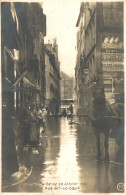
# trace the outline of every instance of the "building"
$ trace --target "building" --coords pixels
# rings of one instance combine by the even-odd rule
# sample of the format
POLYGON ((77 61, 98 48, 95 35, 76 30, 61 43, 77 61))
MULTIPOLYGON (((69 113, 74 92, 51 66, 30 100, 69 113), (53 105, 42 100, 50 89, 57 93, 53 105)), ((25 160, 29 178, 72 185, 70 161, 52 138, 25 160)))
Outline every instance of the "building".
POLYGON ((8 110, 12 113, 10 114, 14 114, 15 100, 15 89, 13 84, 15 80, 15 67, 17 64, 17 59, 19 56, 19 51, 22 47, 22 44, 19 36, 18 25, 19 21, 15 10, 13 10, 13 4, 11 3, 2 3, 1 6, 1 51, 1 57, 2 77, 2 105, 7 104, 8 108, 8 110), (14 13, 15 19, 13 16, 14 13))
POLYGON ((116 94, 124 94, 124 62, 123 64, 124 57, 123 34, 123 2, 89 2, 85 3, 81 3, 79 16, 77 22, 76 27, 78 28, 77 39, 77 57, 75 71, 76 86, 77 104, 78 110, 82 113, 92 111, 92 103, 95 96, 104 93, 107 101, 113 103, 116 94))
POLYGON ((42 5, 38 3, 32 3, 2 2, 1 5, 1 55, 2 89, 2 179, 6 178, 10 178, 11 174, 17 172, 19 169, 18 162, 19 158, 18 153, 16 150, 15 143, 19 150, 29 139, 29 135, 27 135, 29 130, 26 124, 26 109, 33 101, 37 104, 45 104, 45 57, 44 38, 46 34, 46 17, 43 13, 42 5))
POLYGON ((46 17, 43 13, 43 8, 42 10, 41 4, 37 3, 15 3, 16 10, 20 20, 19 25, 19 34, 21 38, 22 42, 22 48, 19 53, 19 57, 20 69, 21 70, 17 69, 17 72, 20 72, 16 82, 15 83, 16 86, 21 84, 22 82, 22 102, 24 106, 31 103, 31 102, 35 100, 36 104, 44 104, 45 92, 45 67, 44 60, 45 62, 44 55, 44 38, 46 35, 46 17), (26 68, 27 72, 22 79, 21 73, 26 68))
POLYGON ((45 76, 46 88, 45 105, 50 114, 57 114, 60 110, 60 63, 58 57, 58 46, 56 40, 54 39, 52 44, 50 43, 46 44, 45 47, 45 76))
POLYGON ((74 82, 75 84, 74 79, 74 77, 71 77, 69 76, 65 73, 61 71, 60 75, 61 73, 61 113, 64 109, 68 109, 72 102, 73 103, 74 101, 74 82))
POLYGON ((33 101, 37 104, 44 104, 45 96, 45 66, 44 61, 45 63, 44 55, 45 57, 44 48, 44 38, 46 35, 46 17, 43 13, 42 5, 38 3, 21 3, 17 2, 13 3, 2 3, 2 53, 3 51, 2 58, 2 77, 3 81, 2 85, 5 90, 4 83, 6 81, 13 87, 11 107, 13 108, 13 112, 17 114, 21 107, 25 107, 33 101))

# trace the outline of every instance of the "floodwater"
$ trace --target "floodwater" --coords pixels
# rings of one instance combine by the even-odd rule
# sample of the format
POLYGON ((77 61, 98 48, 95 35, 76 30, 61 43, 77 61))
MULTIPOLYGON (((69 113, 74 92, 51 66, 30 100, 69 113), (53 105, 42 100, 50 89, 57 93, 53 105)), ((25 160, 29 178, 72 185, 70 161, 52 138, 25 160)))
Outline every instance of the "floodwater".
MULTIPOLYGON (((42 144, 37 150, 39 152, 33 155, 33 149, 31 148, 26 153, 25 151, 22 157, 25 165, 33 168, 31 175, 25 182, 21 184, 10 189, 10 191, 19 192, 43 192, 43 194, 62 194, 81 194, 85 193, 98 192, 108 193, 117 192, 123 192, 123 190, 119 187, 120 183, 124 183, 124 169, 123 164, 116 162, 116 155, 118 150, 118 146, 116 142, 112 137, 109 141, 109 146, 110 162, 108 163, 103 161, 99 162, 96 159, 96 142, 94 134, 90 125, 87 125, 84 123, 80 125, 74 124, 69 124, 70 121, 65 118, 57 118, 51 117, 47 119, 46 131, 40 139, 42 144)), ((101 135, 101 150, 104 158, 104 147, 103 143, 104 135, 101 135)))

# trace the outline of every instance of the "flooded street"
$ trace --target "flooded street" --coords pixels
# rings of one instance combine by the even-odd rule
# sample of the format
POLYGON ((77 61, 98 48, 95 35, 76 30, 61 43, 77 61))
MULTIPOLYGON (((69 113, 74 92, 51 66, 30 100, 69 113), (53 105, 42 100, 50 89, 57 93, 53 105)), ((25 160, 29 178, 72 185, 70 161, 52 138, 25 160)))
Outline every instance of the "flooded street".
POLYGON ((22 157, 24 164, 33 168, 31 176, 23 183, 17 186, 10 189, 10 191, 27 192, 42 192, 46 194, 59 194, 70 193, 75 194, 78 192, 79 194, 87 192, 114 192, 118 191, 117 187, 118 183, 123 183, 123 165, 114 161, 115 156, 117 151, 114 149, 117 147, 115 142, 110 137, 110 163, 100 162, 96 161, 96 147, 95 138, 93 132, 90 127, 86 130, 86 124, 79 125, 75 124, 70 125, 68 120, 65 118, 58 118, 50 117, 47 121, 47 126, 46 131, 41 139, 42 146, 38 148, 38 154, 33 154, 33 149, 31 148, 26 152, 24 152, 22 157))
POLYGON ((1 94, 1 140, 2 144, 1 157, 1 173, 2 180, 1 184, 2 192, 9 192, 28 193, 38 192, 45 195, 62 195, 92 193, 122 193, 125 191, 124 186, 124 167, 125 124, 124 120, 125 116, 124 55, 124 2, 70 1, 38 1, 14 2, 9 1, 1 3, 1 94))

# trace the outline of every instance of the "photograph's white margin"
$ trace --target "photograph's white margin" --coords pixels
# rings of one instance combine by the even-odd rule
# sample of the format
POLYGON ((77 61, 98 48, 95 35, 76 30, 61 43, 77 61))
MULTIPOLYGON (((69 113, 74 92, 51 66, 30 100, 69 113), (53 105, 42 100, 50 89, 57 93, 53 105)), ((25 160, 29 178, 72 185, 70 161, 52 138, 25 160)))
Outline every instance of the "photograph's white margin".
MULTIPOLYGON (((125 83, 124 88, 125 93, 126 91, 126 68, 125 64, 126 60, 126 27, 126 0, 102 0, 104 1, 99 0, 26 0, 0 0, 0 3, 3 2, 48 2, 54 2, 54 4, 58 3, 60 1, 64 2, 69 1, 69 2, 71 1, 71 5, 75 2, 77 1, 81 3, 82 2, 124 2, 124 70, 125 74, 124 79, 125 83)), ((1 128, 0 135, 1 139, 0 150, 0 158, 1 156, 2 142, 2 110, 2 93, 1 88, 2 90, 1 81, 1 73, 0 76, 0 130, 1 128)), ((119 195, 126 194, 126 173, 125 169, 126 165, 126 136, 125 129, 124 127, 125 142, 124 140, 125 146, 124 152, 125 160, 124 165, 124 169, 125 179, 124 177, 125 185, 125 192, 123 193, 112 193, 114 195, 119 195)), ((1 174, 0 182, 0 186, 2 183, 1 184, 2 173, 1 167, 2 162, 2 158, 1 157, 0 165, 0 176, 1 174)), ((108 194, 110 195, 111 193, 84 193, 87 195, 94 194, 92 195, 98 194, 98 195, 100 194, 105 195, 103 194, 108 194)), ((48 191, 47 193, 42 193, 42 192, 40 193, 29 193, 31 195, 33 194, 38 195, 48 195, 48 191)), ((7 193, 6 192, 2 192, 2 186, 1 189, 0 194, 2 194, 7 195, 11 193, 11 192, 7 193)), ((24 195, 28 193, 18 193, 19 192, 13 193, 13 191, 12 194, 24 195)), ((0 30, 1 28, 1 4, 0 5, 0 30)), ((0 31, 0 52, 1 50, 1 29, 0 31)), ((1 53, 0 55, 0 74, 1 72, 1 53)), ((126 116, 126 103, 125 106, 125 115, 123 116, 126 116)), ((125 122, 125 127, 126 125, 126 120, 125 122)), ((125 95, 125 99, 126 101, 126 97, 125 95)), ((76 194, 77 195, 78 195, 78 193, 76 194)), ((59 195, 61 194, 56 194, 59 195)), ((70 194, 65 194, 68 195, 70 194)), ((78 14, 79 16, 79 13, 78 14)), ((75 195, 75 192, 74 194, 75 195)))

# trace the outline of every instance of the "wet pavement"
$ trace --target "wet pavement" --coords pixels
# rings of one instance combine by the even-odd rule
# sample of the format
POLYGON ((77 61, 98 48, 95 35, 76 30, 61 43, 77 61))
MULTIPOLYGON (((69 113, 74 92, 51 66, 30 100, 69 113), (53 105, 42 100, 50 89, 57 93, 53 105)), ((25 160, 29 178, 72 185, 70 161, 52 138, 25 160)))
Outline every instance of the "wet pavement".
MULTIPOLYGON (((7 189, 7 191, 14 192, 43 192, 43 194, 79 194, 95 192, 102 192, 106 193, 119 192, 124 192, 121 188, 119 190, 119 183, 124 183, 124 168, 122 163, 116 162, 116 155, 118 150, 118 146, 115 140, 112 138, 109 139, 109 146, 110 162, 108 163, 103 161, 99 162, 96 159, 96 142, 94 134, 89 124, 88 125, 84 124, 80 125, 74 124, 70 125, 68 120, 66 118, 50 117, 47 121, 46 127, 46 131, 40 139, 42 144, 37 150, 31 147, 27 148, 22 151, 22 160, 24 165, 28 167, 33 167, 32 173, 30 177, 23 183, 14 187, 7 189)), ((104 149, 103 142, 104 134, 101 137, 101 149, 104 157, 104 149)))

